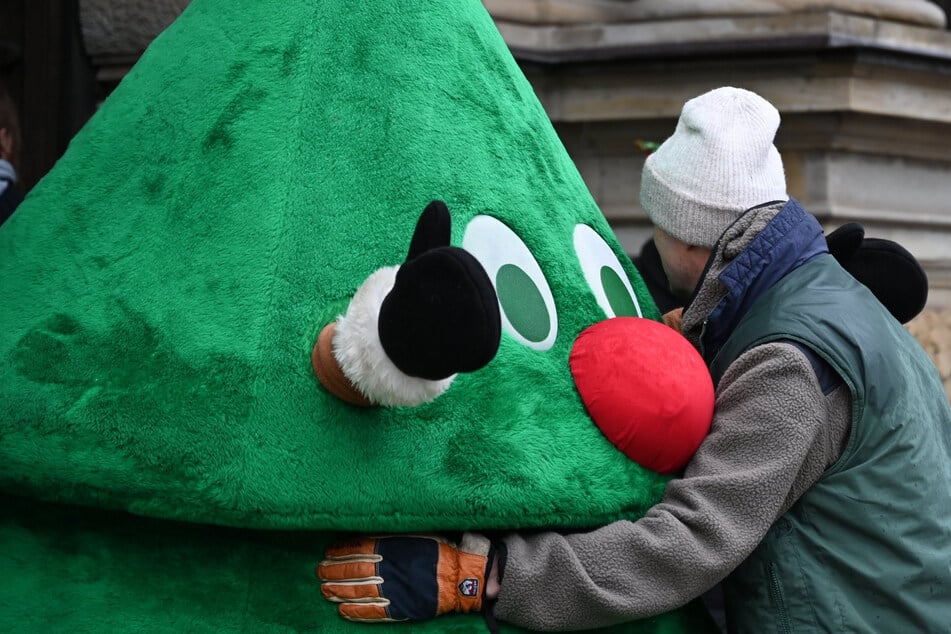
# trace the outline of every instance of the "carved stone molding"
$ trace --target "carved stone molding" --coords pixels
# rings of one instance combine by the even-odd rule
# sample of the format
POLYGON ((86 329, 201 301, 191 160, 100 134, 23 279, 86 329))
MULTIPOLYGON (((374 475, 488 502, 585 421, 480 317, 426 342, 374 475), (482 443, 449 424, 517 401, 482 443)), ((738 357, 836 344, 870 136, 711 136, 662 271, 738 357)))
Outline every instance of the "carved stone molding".
POLYGON ((643 22, 532 24, 497 20, 498 26, 529 79, 580 173, 626 249, 635 253, 651 231, 637 201, 643 157, 636 140, 661 141, 672 132, 684 100, 721 85, 741 86, 759 93, 776 105, 784 118, 777 141, 784 159, 789 190, 830 229, 850 220, 864 223, 869 235, 897 240, 919 258, 929 275, 931 305, 951 306, 951 207, 947 174, 951 161, 951 104, 951 31, 841 12, 814 11, 773 15, 683 18, 643 22))
POLYGON ((815 11, 835 11, 943 29, 946 23, 944 12, 935 4, 926 0, 484 0, 484 4, 495 19, 538 24, 558 24, 596 22, 621 22, 710 17, 769 15, 815 11))

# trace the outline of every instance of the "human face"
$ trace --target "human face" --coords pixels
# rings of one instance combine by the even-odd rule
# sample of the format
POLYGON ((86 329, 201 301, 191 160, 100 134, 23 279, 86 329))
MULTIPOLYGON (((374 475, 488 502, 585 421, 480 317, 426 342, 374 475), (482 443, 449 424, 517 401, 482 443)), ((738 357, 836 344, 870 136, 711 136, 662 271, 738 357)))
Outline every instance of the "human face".
POLYGON ((711 252, 708 248, 687 244, 671 236, 659 228, 654 226, 654 239, 671 292, 679 299, 686 301, 692 294, 699 282, 711 252))

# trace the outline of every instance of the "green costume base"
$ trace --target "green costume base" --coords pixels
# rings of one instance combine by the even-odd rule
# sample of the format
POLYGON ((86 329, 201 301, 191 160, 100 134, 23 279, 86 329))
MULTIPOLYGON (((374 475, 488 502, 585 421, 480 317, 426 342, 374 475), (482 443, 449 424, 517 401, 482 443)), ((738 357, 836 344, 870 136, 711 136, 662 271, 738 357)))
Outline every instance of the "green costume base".
MULTIPOLYGON (((0 630, 22 632, 111 632, 189 633, 354 632, 400 631, 404 632, 481 633, 488 631, 482 615, 451 615, 427 622, 385 626, 348 623, 337 616, 336 607, 323 599, 314 578, 314 564, 332 536, 319 532, 257 531, 153 520, 116 512, 94 511, 77 507, 37 504, 24 498, 1 497, 0 542, 9 556, 0 559, 0 630)), ((698 604, 690 608, 642 621, 596 631, 606 633, 671 634, 708 631, 710 626, 705 610, 698 604)), ((500 623, 501 632, 523 632, 519 629, 500 623)))

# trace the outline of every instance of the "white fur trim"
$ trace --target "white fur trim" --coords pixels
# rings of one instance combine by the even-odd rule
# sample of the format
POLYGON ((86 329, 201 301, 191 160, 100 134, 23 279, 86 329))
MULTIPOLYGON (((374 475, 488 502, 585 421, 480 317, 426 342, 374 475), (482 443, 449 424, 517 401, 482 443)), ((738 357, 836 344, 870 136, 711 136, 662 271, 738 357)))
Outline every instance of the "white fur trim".
POLYGON ((333 344, 333 352, 344 374, 356 388, 375 404, 386 406, 417 406, 433 400, 448 389, 456 375, 436 381, 409 376, 396 367, 386 354, 379 339, 378 320, 381 304, 393 287, 398 266, 380 268, 370 275, 354 294, 345 314, 337 319, 333 344))

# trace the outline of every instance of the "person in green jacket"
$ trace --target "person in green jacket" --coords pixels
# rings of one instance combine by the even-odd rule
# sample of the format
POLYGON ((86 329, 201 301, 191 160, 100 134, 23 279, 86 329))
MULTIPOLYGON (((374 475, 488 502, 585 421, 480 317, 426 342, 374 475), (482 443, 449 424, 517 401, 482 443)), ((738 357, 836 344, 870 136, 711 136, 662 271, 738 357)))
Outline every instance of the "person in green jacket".
MULTIPOLYGON (((545 532, 476 536, 442 546, 464 560, 479 539, 492 539, 497 554, 490 556, 483 594, 496 619, 537 630, 568 630, 604 626, 653 615, 687 603, 722 582, 730 632, 948 632, 951 614, 951 410, 936 369, 922 348, 877 299, 830 256, 819 222, 787 194, 783 165, 773 141, 781 119, 775 107, 751 91, 724 86, 686 102, 675 131, 646 161, 641 182, 641 203, 655 227, 654 237, 671 289, 685 301, 681 331, 707 362, 716 386, 716 408, 710 432, 680 477, 668 483, 662 500, 636 521, 621 520, 587 532, 545 532)), ((385 604, 387 610, 406 612, 423 598, 426 575, 408 537, 400 549, 372 539, 332 547, 319 570, 325 597, 343 604, 385 604), (359 582, 342 573, 349 558, 359 557, 371 549, 377 579, 359 582), (401 576, 420 583, 395 583, 401 576)))

